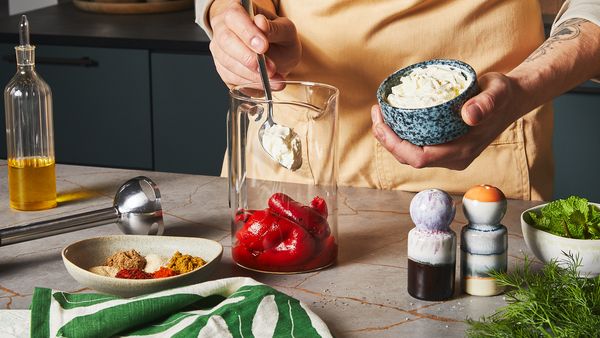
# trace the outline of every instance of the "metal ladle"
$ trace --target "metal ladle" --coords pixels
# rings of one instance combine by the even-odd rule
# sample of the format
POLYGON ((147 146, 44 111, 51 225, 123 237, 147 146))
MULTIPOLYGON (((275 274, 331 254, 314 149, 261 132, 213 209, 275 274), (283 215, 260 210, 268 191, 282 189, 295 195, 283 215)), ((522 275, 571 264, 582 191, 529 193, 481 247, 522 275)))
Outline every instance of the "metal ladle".
POLYGON ((112 207, 87 212, 83 213, 0 230, 0 246, 8 245, 83 229, 116 222, 122 232, 126 234, 149 235, 162 235, 164 230, 163 215, 160 201, 161 197, 158 187, 150 178, 139 176, 125 182, 118 190, 114 198, 114 202, 112 207))
MULTIPOLYGON (((267 116, 264 123, 261 126, 258 132, 259 143, 260 143, 264 151, 268 154, 270 158, 277 162, 282 166, 287 169, 294 171, 301 167, 302 163, 302 158, 300 157, 296 162, 295 160, 289 168, 272 155, 266 148, 263 142, 263 136, 267 128, 273 128, 276 124, 273 119, 273 101, 271 88, 267 71, 266 62, 264 54, 257 54, 257 58, 261 80, 268 106, 267 116)), ((253 18, 254 14, 252 0, 241 0, 242 5, 246 10, 250 17, 253 18)), ((299 136, 290 127, 290 131, 293 139, 299 139, 299 136)), ((297 143, 301 145, 301 141, 297 143)))

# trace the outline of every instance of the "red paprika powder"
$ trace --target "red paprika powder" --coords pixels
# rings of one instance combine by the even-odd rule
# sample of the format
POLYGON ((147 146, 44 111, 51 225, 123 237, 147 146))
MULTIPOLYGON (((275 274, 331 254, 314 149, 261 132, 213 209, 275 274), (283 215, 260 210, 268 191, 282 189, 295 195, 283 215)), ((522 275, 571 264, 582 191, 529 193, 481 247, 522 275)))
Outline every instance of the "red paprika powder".
POLYGON ((139 269, 121 269, 116 275, 115 277, 119 278, 128 279, 151 279, 152 275, 145 272, 139 269))
POLYGON ((179 274, 171 269, 164 267, 159 267, 161 268, 153 273, 152 274, 152 278, 162 278, 174 276, 178 275, 179 274))

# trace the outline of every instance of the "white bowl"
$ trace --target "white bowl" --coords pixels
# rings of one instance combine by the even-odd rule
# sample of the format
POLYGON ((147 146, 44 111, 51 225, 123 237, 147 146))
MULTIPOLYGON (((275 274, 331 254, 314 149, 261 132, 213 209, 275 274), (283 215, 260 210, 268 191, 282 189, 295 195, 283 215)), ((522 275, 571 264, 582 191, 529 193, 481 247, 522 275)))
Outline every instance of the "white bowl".
POLYGON ((125 297, 131 297, 143 294, 151 293, 167 289, 201 282, 206 280, 215 269, 222 256, 223 246, 217 242, 203 238, 132 235, 117 235, 92 238, 76 242, 63 249, 62 254, 63 262, 70 275, 82 285, 100 292, 125 297), (125 279, 102 276, 88 271, 90 267, 102 265, 107 258, 116 252, 134 249, 142 255, 155 254, 165 257, 171 257, 176 251, 201 258, 207 262, 204 266, 190 272, 171 277, 152 279, 125 279))
MULTIPOLYGON (((600 240, 575 239, 558 236, 538 229, 529 224, 527 221, 531 222, 528 212, 532 211, 539 213, 541 209, 548 204, 544 204, 525 210, 521 215, 521 227, 525 242, 528 247, 541 262, 547 263, 553 259, 561 261, 567 259, 563 252, 570 253, 575 256, 578 255, 581 262, 581 266, 578 271, 581 276, 594 277, 600 275, 600 240)), ((599 207, 599 204, 591 203, 599 207)))

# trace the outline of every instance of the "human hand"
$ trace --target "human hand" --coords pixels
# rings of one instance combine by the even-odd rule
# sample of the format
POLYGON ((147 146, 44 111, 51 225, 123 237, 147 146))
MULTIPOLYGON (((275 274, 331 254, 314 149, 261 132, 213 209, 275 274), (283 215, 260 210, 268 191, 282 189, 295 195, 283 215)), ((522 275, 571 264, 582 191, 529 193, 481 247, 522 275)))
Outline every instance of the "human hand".
POLYGON ((214 2, 210 9, 210 21, 213 32, 213 38, 210 43, 210 48, 217 71, 225 83, 230 87, 241 84, 252 82, 260 82, 256 53, 265 54, 268 75, 271 81, 284 80, 285 76, 299 63, 301 54, 301 45, 297 35, 295 25, 288 19, 284 17, 279 17, 273 13, 259 6, 255 6, 255 16, 252 20, 239 1, 220 0, 214 2))
POLYGON ((464 121, 471 127, 468 133, 459 138, 448 143, 430 146, 417 146, 399 138, 384 122, 378 105, 373 106, 371 112, 373 123, 372 130, 375 137, 399 162, 416 168, 433 167, 442 167, 457 170, 462 170, 468 167, 475 158, 501 133, 513 122, 525 113, 523 109, 524 103, 521 92, 515 80, 500 73, 487 73, 478 79, 481 92, 466 102, 461 109, 461 115, 464 121))

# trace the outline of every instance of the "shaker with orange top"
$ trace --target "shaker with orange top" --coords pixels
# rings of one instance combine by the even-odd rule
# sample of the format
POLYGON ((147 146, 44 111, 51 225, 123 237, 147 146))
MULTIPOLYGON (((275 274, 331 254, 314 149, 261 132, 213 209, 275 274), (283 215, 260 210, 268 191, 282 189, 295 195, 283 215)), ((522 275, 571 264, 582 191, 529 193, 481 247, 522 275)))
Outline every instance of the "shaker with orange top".
POLYGON ((10 206, 15 209, 22 210, 38 210, 51 208, 56 206, 56 189, 54 144, 52 116, 52 95, 49 87, 35 70, 35 47, 29 43, 29 26, 27 18, 23 15, 20 25, 20 45, 15 47, 17 66, 17 71, 6 87, 4 93, 5 108, 10 206))
POLYGON ((463 210, 468 223, 461 231, 461 273, 463 289, 465 293, 478 296, 492 296, 503 292, 504 288, 498 285, 495 279, 488 274, 491 270, 505 272, 507 268, 507 256, 508 240, 506 227, 500 223, 507 210, 507 202, 505 196, 501 190, 491 185, 478 185, 468 190, 463 197, 463 210))

